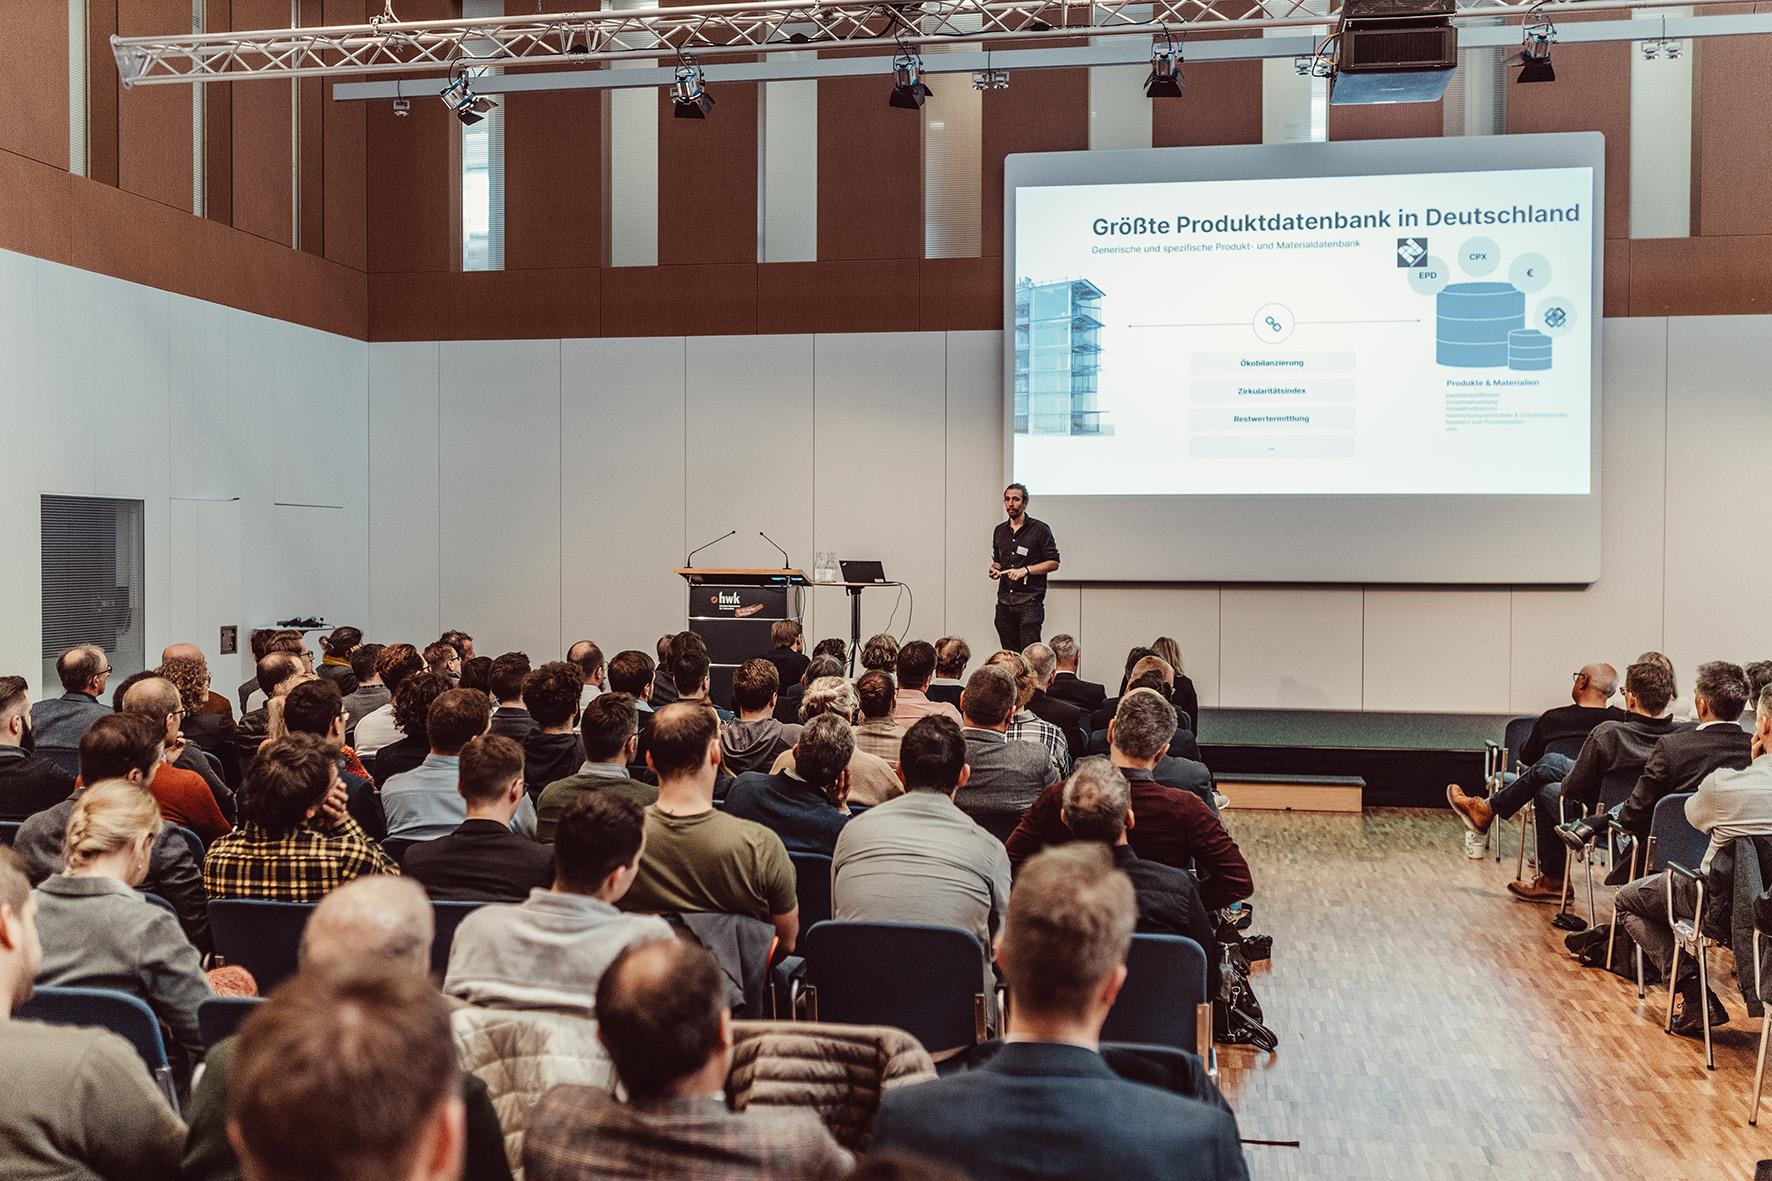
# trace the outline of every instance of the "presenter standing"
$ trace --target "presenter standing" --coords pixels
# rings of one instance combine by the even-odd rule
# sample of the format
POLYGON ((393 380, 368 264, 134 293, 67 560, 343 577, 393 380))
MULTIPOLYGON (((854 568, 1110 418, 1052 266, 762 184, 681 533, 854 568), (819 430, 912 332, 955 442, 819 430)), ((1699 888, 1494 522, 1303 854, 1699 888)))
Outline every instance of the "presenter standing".
POLYGON ((1003 648, 1018 652, 1041 639, 1047 575, 1059 567, 1059 552, 1050 529, 1044 522, 1027 516, 1025 510, 1029 498, 1025 485, 1013 483, 1004 490, 1004 507, 1008 519, 995 528, 989 577, 998 583, 995 625, 1003 648))

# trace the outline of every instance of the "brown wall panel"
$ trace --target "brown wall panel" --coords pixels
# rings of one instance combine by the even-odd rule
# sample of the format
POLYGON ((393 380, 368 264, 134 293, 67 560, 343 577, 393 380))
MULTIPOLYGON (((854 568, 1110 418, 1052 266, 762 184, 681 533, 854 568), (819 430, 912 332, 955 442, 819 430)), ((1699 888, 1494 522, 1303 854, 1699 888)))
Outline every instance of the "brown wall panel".
POLYGON ((1772 190, 1772 138, 1763 131, 1772 120, 1772 98, 1766 87, 1767 63, 1772 57, 1772 36, 1727 36, 1690 41, 1694 62, 1693 156, 1693 233, 1706 236, 1772 234, 1772 202, 1766 198, 1772 190))
POLYGON ((921 320, 916 326, 923 330, 1001 330, 1003 323, 1004 278, 1002 257, 987 256, 981 258, 929 259, 921 262, 921 320))
POLYGON ((1262 65, 1261 61, 1187 62, 1187 44, 1211 40, 1242 39, 1223 34, 1195 34, 1190 35, 1182 46, 1184 60, 1182 69, 1187 82, 1182 100, 1153 100, 1153 147, 1247 144, 1263 142, 1262 65))
MULTIPOLYGON (((584 90, 521 93, 504 96, 506 213, 505 264, 508 269, 596 267, 600 262, 602 217, 601 160, 604 151, 600 92, 584 90)), ((715 113, 725 114, 724 104, 715 113)))
POLYGON ((401 340, 440 340, 449 338, 450 275, 442 272, 390 273, 368 275, 368 339, 372 341, 401 340))
POLYGON ((323 199, 323 251, 325 258, 360 271, 367 269, 366 144, 367 104, 332 102, 329 81, 322 114, 324 186, 323 199))
MULTIPOLYGON (((118 185, 123 189, 188 212, 193 208, 193 87, 185 85, 145 86, 118 93, 118 185)), ((117 11, 119 36, 188 35, 191 30, 191 5, 188 0, 119 0, 117 11)))
POLYGON ((73 178, 61 169, 12 152, 0 151, 0 192, 6 196, 0 203, 0 248, 68 265, 72 256, 71 225, 68 214, 69 192, 73 178))
POLYGON ((921 275, 920 259, 831 261, 759 265, 757 281, 757 332, 765 333, 900 331, 919 322, 921 275))
POLYGON ((1603 316, 1620 317, 1631 314, 1629 294, 1631 254, 1631 239, 1625 238, 1606 239, 1604 246, 1603 281, 1603 316))
POLYGON ((600 296, 599 270, 592 268, 548 268, 532 270, 514 270, 452 273, 448 277, 449 338, 458 340, 579 338, 599 336, 600 296))
POLYGON ((607 268, 600 273, 600 329, 603 336, 708 335, 749 334, 757 332, 757 263, 607 268))
POLYGON ((389 102, 365 103, 367 153, 370 164, 367 176, 368 261, 371 272, 447 271, 450 267, 452 230, 450 202, 455 183, 450 167, 455 121, 441 102, 413 102, 410 115, 397 116, 389 102))
MULTIPOLYGON (((1605 236, 1629 238, 1630 63, 1634 45, 1620 44, 1562 44, 1554 47, 1552 60, 1557 79, 1552 83, 1518 84, 1509 79, 1507 100, 1507 132, 1601 131, 1606 137, 1605 236)), ((1572 19, 1559 12, 1558 21, 1572 19)))
MULTIPOLYGON (((230 83, 232 110, 233 227, 283 245, 292 245, 295 192, 293 188, 293 87, 287 80, 264 80, 230 83)), ((289 0, 233 0, 232 13, 234 29, 286 28, 290 24, 289 0)))
POLYGON ((658 251, 660 265, 755 263, 757 252, 758 87, 751 83, 709 86, 717 105, 704 120, 674 118, 668 93, 660 93, 658 251))
POLYGON ((200 278, 196 271, 200 249, 200 219, 150 198, 75 177, 69 191, 72 254, 71 265, 137 283, 189 295, 199 294, 200 278))
POLYGON ((985 256, 1002 254, 1004 186, 1003 159, 1013 153, 1088 149, 1089 143, 1088 71, 1084 69, 1056 69, 1012 73, 1009 89, 983 94, 980 247, 985 256))
POLYGON ((5 29, 6 59, 9 91, 24 100, 9 103, 5 119, 0 121, 0 148, 58 168, 68 167, 68 5, 60 0, 10 0, 0 11, 0 29, 5 29))
POLYGON ((1750 314, 1772 313, 1772 236, 1750 236, 1654 239, 1634 239, 1630 245, 1630 314, 1641 316, 1750 314))
POLYGON ((1330 141, 1426 137, 1436 137, 1443 134, 1443 103, 1438 101, 1430 103, 1399 103, 1389 104, 1328 106, 1327 135, 1330 141))
MULTIPOLYGON (((817 255, 818 259, 918 259, 924 251, 923 166, 923 112, 889 108, 890 80, 884 77, 825 79, 818 81, 817 255)), ((964 75, 946 75, 935 79, 935 85, 957 87, 968 85, 964 75)))

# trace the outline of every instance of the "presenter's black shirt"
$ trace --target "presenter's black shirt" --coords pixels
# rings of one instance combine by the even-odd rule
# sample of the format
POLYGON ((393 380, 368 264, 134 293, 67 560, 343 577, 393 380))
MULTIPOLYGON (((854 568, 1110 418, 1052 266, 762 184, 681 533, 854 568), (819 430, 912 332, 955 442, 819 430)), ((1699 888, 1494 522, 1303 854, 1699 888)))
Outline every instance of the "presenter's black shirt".
MULTIPOLYGON (((1030 566, 1043 561, 1060 561, 1060 555, 1050 528, 1042 521, 1025 516, 1020 531, 1013 530, 1006 519, 997 525, 993 535, 992 560, 1004 569, 1030 566)), ((998 579, 998 597, 1000 601, 1011 602, 1029 601, 1044 594, 1047 586, 1047 574, 1031 574, 1023 580, 1014 581, 1004 578, 998 579)))

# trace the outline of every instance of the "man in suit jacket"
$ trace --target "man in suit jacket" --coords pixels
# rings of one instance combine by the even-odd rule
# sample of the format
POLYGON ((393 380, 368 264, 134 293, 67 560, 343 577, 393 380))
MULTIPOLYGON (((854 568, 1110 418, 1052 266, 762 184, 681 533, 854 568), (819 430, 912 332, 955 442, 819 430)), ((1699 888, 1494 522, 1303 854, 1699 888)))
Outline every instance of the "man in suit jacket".
POLYGON ((955 800, 960 809, 991 831, 1007 831, 1045 789, 1057 781, 1043 744, 1033 741, 1011 741, 1006 737, 1009 721, 1016 707, 1017 687, 1011 675, 999 666, 987 665, 972 673, 962 697, 961 708, 965 718, 966 761, 972 770, 968 791, 955 800))
POLYGON ((100 702, 112 670, 105 652, 94 645, 79 645, 61 654, 56 663, 58 677, 65 691, 62 696, 37 702, 31 709, 31 725, 37 745, 44 748, 76 750, 90 724, 113 711, 100 702))
POLYGON ((31 720, 27 684, 23 676, 0 677, 0 820, 21 821, 68 798, 74 791, 74 777, 52 763, 31 753, 31 720))
POLYGON ((1057 663, 1054 650, 1048 644, 1036 643, 1027 647, 1022 654, 1029 664, 1037 686, 1026 707, 1037 717, 1059 727, 1065 734, 1073 760, 1083 757, 1088 744, 1089 715, 1074 703, 1054 696, 1051 691, 1056 682, 1057 663))
POLYGON ((1049 645, 1056 659, 1056 672, 1052 683, 1047 690, 1048 695, 1075 704, 1087 715, 1100 708, 1106 701, 1105 686, 1081 679, 1078 672, 1080 661, 1080 648, 1073 636, 1062 634, 1053 638, 1049 645))
POLYGON ((1117 1078, 1098 1052, 1100 1029, 1127 975, 1126 960, 1137 916, 1134 888, 1098 842, 1083 842, 1042 853, 1027 864, 1015 885, 998 954, 1012 997, 1008 1043, 980 1069, 886 1092, 873 1128, 873 1146, 910 1151, 957 1168, 976 1181, 1015 1181, 1039 1177, 1111 1177, 1119 1181, 1237 1181, 1248 1176, 1234 1116, 1214 1106, 1117 1078))
POLYGON ((514 739, 490 734, 471 739, 460 752, 458 791, 465 802, 467 819, 449 835, 411 845, 402 859, 402 872, 420 882, 433 899, 516 903, 526 899, 531 890, 550 886, 554 880, 553 849, 512 831, 511 824, 524 799, 524 752, 514 739))

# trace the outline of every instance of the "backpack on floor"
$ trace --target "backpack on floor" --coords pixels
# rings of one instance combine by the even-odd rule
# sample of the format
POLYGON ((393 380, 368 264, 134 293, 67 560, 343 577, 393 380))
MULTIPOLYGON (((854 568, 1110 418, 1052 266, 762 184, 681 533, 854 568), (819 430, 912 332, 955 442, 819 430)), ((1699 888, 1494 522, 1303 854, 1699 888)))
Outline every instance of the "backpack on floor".
MULTIPOLYGON (((1615 941, 1610 938, 1610 925, 1601 924, 1569 935, 1564 939, 1567 949, 1583 966, 1600 968, 1631 981, 1636 980, 1635 944, 1621 927, 1615 941), (1610 964, 1605 962, 1608 942, 1612 942, 1612 955, 1610 964)), ((1654 962, 1645 956, 1643 961, 1644 985, 1660 984, 1660 973, 1654 962)))
POLYGON ((1277 1036, 1263 1024, 1263 1012, 1249 981, 1249 959, 1243 948, 1243 938, 1234 920, 1221 922, 1218 933, 1218 949, 1221 980, 1219 994, 1213 1001, 1214 1042, 1230 1045, 1249 1045, 1271 1053, 1277 1046, 1277 1036))

